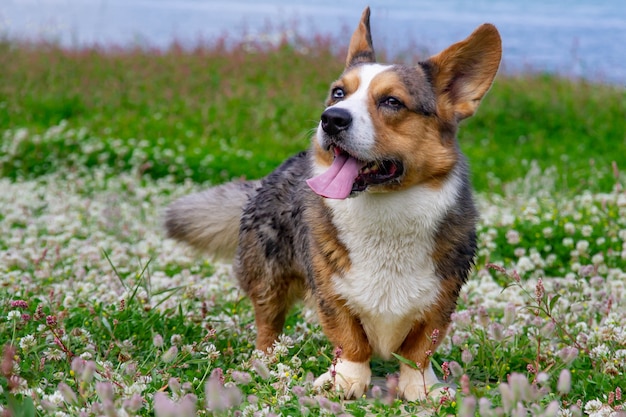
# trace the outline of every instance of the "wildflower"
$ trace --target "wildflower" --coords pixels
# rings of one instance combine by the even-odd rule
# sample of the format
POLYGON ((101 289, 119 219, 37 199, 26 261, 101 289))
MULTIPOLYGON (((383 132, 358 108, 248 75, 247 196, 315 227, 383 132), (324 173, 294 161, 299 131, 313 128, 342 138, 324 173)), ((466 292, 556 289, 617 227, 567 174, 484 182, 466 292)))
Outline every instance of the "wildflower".
POLYGON ((468 349, 464 349, 461 354, 461 359, 463 363, 467 364, 471 363, 473 359, 473 355, 472 354, 468 349))
POLYGON ((475 414, 476 405, 476 401, 475 397, 471 396, 461 397, 458 412, 458 416, 463 417, 473 417, 475 414))
POLYGON ((611 407, 605 406, 602 402, 597 399, 588 401, 585 405, 584 408, 585 413, 589 415, 589 417, 608 417, 613 415, 611 407))
POLYGON ((576 243, 576 250, 580 253, 586 253, 589 247, 589 242, 586 240, 581 240, 576 243))
POLYGON ((441 365, 443 375, 442 375, 444 382, 445 380, 446 382, 450 375, 449 363, 447 362, 443 362, 441 365))
POLYGON ((64 382, 60 382, 57 388, 63 397, 64 401, 69 404, 76 404, 77 402, 77 397, 73 390, 65 383, 64 382))
POLYGON ((169 378, 168 383, 169 388, 172 392, 173 393, 179 395, 181 392, 181 385, 178 379, 171 377, 173 378, 169 378))
POLYGON ((557 353, 560 358, 566 365, 571 363, 578 355, 578 349, 574 347, 564 347, 557 353))
POLYGON ((153 337, 153 345, 158 348, 159 348, 163 347, 164 341, 163 342, 163 337, 159 334, 155 334, 153 337))
POLYGON ((209 410, 215 412, 225 411, 240 404, 242 400, 242 392, 234 385, 226 387, 222 384, 221 377, 221 369, 217 368, 212 373, 205 386, 206 405, 209 410))
POLYGON ((171 363, 177 357, 178 353, 178 348, 175 346, 171 346, 167 351, 162 354, 161 359, 163 362, 167 363, 171 363))
POLYGON ((220 356, 220 352, 219 352, 214 344, 210 343, 205 347, 204 352, 205 356, 206 355, 207 359, 211 360, 211 361, 216 359, 220 356))
POLYGON ((516 305, 511 302, 507 303, 507 304, 504 309, 503 325, 508 327, 514 323, 516 315, 516 305))
POLYGON ((233 379, 237 384, 244 385, 249 384, 252 380, 252 378, 250 374, 246 372, 238 371, 233 371, 231 375, 233 379))
POLYGON ((18 310, 11 310, 7 315, 7 320, 10 321, 17 321, 21 316, 21 312, 18 310))
POLYGON ((493 339, 493 340, 497 341, 501 341, 504 337, 503 330, 503 326, 499 323, 494 322, 490 324, 489 328, 489 332, 493 339))
POLYGON ((257 359, 256 359, 252 361, 252 367, 254 370, 262 379, 267 380, 271 375, 269 370, 265 364, 261 361, 257 359))
POLYGON ((592 275, 595 271, 595 269, 593 265, 585 265, 579 267, 579 272, 578 272, 581 277, 588 277, 592 275))
POLYGON ((469 395, 470 393, 470 380, 468 375, 464 373, 461 377, 459 381, 461 389, 461 392, 465 395, 469 395))
POLYGON ((569 370, 565 369, 563 369, 560 374, 559 377, 557 385, 557 389, 559 393, 563 395, 568 394, 571 388, 571 374, 569 370))
POLYGON ((523 256, 518 259, 518 261, 516 265, 516 269, 519 273, 524 274, 524 273, 533 271, 535 269, 535 265, 530 258, 526 256, 523 256))
POLYGON ((543 283, 543 279, 539 278, 536 285, 535 290, 536 303, 540 304, 543 297, 545 293, 545 289, 543 283))
POLYGON ((57 319, 56 316, 52 315, 48 315, 47 317, 46 315, 46 323, 48 326, 52 328, 56 327, 57 323, 57 319))
POLYGON ((195 402, 193 397, 183 397, 179 403, 170 400, 165 392, 157 392, 154 397, 154 409, 156 417, 192 417, 196 415, 196 411, 195 402))
POLYGON ((515 230, 512 229, 507 231, 505 236, 509 245, 515 245, 519 244, 520 240, 520 233, 515 230))
POLYGON ((112 383, 98 381, 97 383, 96 381, 96 391, 100 399, 103 403, 106 402, 112 402, 113 400, 113 388, 111 384, 112 383))
POLYGON ((124 400, 123 405, 124 409, 131 412, 135 413, 139 411, 143 406, 143 398, 138 393, 134 393, 130 398, 124 400))
POLYGON ((33 348, 36 344, 36 341, 34 336, 30 334, 27 335, 23 337, 22 337, 19 343, 20 348, 24 351, 28 351, 33 348))
POLYGON ((600 344, 592 349, 590 353, 590 356, 594 358, 605 358, 609 357, 611 351, 607 345, 605 344, 600 344))
POLYGON ((179 334, 175 334, 170 337, 170 342, 172 345, 176 345, 178 346, 182 344, 182 340, 183 340, 182 336, 179 334))
POLYGON ((306 391, 304 387, 300 386, 295 386, 291 388, 291 392, 298 397, 305 395, 306 391))
POLYGON ((485 397, 481 397, 479 400, 479 410, 478 414, 481 416, 489 416, 493 415, 491 408, 492 406, 491 402, 485 397))
POLYGON ((478 318, 480 323, 483 327, 487 327, 489 324, 489 315, 486 308, 482 305, 478 308, 478 318))
POLYGON ((28 305, 26 301, 22 300, 14 300, 10 302, 10 307, 12 308, 16 308, 27 309, 28 307, 28 305))
POLYGON ((458 378, 463 374, 463 369, 461 365, 458 362, 454 361, 450 361, 448 365, 451 373, 453 377, 458 378))
POLYGON ((602 253, 598 253, 594 255, 593 255, 591 260, 593 264, 593 265, 597 266, 603 263, 604 263, 604 257, 602 253))

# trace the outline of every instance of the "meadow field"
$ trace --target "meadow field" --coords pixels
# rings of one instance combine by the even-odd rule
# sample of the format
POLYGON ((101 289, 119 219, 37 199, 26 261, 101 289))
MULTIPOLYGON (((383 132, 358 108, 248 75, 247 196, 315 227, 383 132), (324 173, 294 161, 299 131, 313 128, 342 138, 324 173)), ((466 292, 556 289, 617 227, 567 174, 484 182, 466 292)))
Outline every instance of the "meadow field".
MULTIPOLYGON (((257 178, 266 174, 288 156, 307 147, 330 84, 342 71, 343 51, 332 49, 330 40, 321 38, 288 45, 227 44, 218 42, 192 49, 98 48, 67 50, 51 44, 0 43, 0 416, 170 416, 221 415, 254 416, 286 415, 555 416, 624 416, 626 407, 626 177, 626 96, 625 88, 543 74, 501 74, 475 117, 463 123, 458 138, 469 159, 481 215, 477 264, 461 295, 451 330, 433 360, 443 383, 455 388, 438 401, 407 403, 395 398, 397 362, 373 361, 377 383, 367 397, 347 402, 334 392, 319 392, 312 387, 313 378, 329 368, 336 356, 308 307, 300 306, 290 314, 285 332, 268 355, 254 350, 255 329, 251 305, 233 281, 230 265, 214 262, 164 237, 161 222, 163 209, 177 197, 235 178, 257 178)), ((401 59, 411 63, 419 58, 407 53, 401 59)))

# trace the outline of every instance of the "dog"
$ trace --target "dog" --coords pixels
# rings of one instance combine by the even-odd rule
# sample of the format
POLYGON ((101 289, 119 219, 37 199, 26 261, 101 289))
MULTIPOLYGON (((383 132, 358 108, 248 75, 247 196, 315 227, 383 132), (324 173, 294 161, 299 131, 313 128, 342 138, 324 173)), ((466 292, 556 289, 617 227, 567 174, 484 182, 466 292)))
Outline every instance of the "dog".
POLYGON ((370 358, 375 354, 385 359, 401 356, 397 393, 407 401, 420 400, 443 393, 430 360, 448 329, 460 291, 475 261, 477 210, 473 201, 467 163, 455 137, 460 121, 473 115, 493 82, 501 61, 501 38, 492 24, 482 24, 468 37, 414 66, 376 63, 370 28, 370 9, 366 8, 349 44, 344 73, 331 85, 325 108, 309 149, 291 157, 262 180, 231 182, 176 200, 165 211, 165 226, 168 236, 215 256, 234 260, 233 267, 239 283, 254 307, 258 349, 267 351, 282 332, 286 314, 298 299, 309 298, 316 309, 324 333, 341 353, 335 365, 314 382, 317 387, 331 383, 345 398, 362 397, 371 382, 370 358))

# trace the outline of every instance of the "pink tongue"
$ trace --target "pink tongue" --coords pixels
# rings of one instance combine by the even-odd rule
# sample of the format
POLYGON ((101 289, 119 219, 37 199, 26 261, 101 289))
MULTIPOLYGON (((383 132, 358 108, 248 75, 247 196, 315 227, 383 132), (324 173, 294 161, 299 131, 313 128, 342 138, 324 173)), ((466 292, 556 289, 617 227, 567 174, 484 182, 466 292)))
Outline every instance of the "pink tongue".
POLYGON ((323 173, 306 181, 309 186, 314 192, 323 197, 335 199, 345 199, 350 195, 354 181, 357 177, 363 163, 352 157, 346 154, 337 154, 331 166, 323 173))

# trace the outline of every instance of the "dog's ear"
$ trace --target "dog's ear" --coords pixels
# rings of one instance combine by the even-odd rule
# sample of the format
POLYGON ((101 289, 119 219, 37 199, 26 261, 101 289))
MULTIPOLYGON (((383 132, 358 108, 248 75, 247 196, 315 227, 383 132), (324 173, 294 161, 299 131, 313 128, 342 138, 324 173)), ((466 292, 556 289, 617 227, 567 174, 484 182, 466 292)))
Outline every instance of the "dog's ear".
POLYGON ((423 65, 431 74, 440 110, 451 109, 459 120, 472 116, 478 107, 481 100, 491 86, 499 67, 502 53, 501 39, 497 29, 492 24, 483 24, 464 40, 452 45, 443 51, 427 60, 423 65))
POLYGON ((360 22, 357 28, 351 38, 346 61, 346 68, 362 63, 371 63, 376 61, 371 37, 370 24, 370 8, 366 7, 362 14, 360 22))

